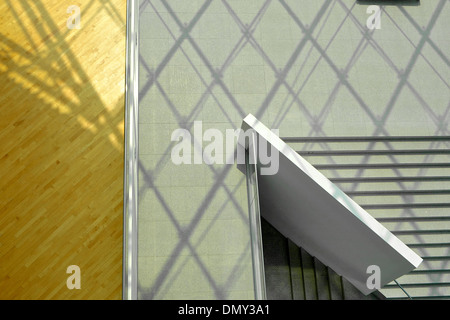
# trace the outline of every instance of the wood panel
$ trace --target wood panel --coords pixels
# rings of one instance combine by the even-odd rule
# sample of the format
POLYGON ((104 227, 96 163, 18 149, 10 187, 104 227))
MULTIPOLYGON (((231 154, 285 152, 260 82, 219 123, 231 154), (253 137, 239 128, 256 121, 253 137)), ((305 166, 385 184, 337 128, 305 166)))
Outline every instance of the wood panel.
POLYGON ((126 0, 2 0, 0 6, 0 143, 0 299, 120 299, 122 282, 123 130, 124 113, 126 0), (69 290, 65 283, 69 276, 66 272, 68 265, 79 265, 81 272, 81 289, 69 290), (70 15, 66 10, 72 4, 81 8, 81 28, 70 30, 66 23, 70 15))

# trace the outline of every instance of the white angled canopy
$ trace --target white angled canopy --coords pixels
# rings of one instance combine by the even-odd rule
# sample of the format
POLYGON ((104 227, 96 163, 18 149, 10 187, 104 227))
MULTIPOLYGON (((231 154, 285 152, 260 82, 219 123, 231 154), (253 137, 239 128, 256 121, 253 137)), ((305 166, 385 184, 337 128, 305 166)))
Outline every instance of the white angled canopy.
POLYGON ((284 142, 275 134, 250 114, 243 120, 242 129, 253 129, 259 138, 264 140, 279 152, 279 169, 275 175, 258 175, 261 215, 279 231, 299 246, 344 277, 363 293, 368 294, 376 290, 367 286, 367 281, 370 275, 368 268, 374 265, 380 267, 380 283, 381 287, 418 267, 422 259, 388 230, 284 142))

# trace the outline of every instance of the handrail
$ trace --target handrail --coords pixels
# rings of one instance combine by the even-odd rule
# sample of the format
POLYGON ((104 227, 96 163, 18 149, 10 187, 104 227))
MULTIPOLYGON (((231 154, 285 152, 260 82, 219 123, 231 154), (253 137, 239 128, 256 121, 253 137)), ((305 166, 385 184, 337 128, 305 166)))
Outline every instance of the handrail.
POLYGON ((395 280, 394 281, 397 285, 407 296, 411 301, 412 299, 411 297, 404 288, 395 280))
POLYGON ((421 155, 450 154, 450 149, 398 149, 396 150, 391 149, 387 150, 322 150, 300 151, 295 151, 302 156, 347 156, 362 155, 366 156, 377 155, 421 155))
POLYGON ((395 142, 416 142, 439 141, 450 141, 450 136, 335 136, 327 137, 279 137, 287 143, 294 142, 331 142, 395 142))
POLYGON ((259 205, 259 196, 257 172, 257 157, 256 144, 257 138, 256 134, 252 132, 248 149, 245 150, 245 155, 247 188, 249 211, 249 219, 251 243, 251 247, 253 268, 253 275, 255 295, 255 300, 266 300, 266 289, 265 280, 264 261, 262 239, 260 210, 259 205))
POLYGON ((125 101, 124 144, 125 146, 124 153, 124 216, 123 225, 124 229, 123 238, 123 273, 122 296, 123 300, 133 300, 137 299, 137 221, 138 203, 137 199, 138 191, 138 171, 137 167, 138 145, 138 122, 137 120, 138 110, 138 21, 139 13, 138 0, 127 0, 127 7, 126 53, 126 84, 125 101))

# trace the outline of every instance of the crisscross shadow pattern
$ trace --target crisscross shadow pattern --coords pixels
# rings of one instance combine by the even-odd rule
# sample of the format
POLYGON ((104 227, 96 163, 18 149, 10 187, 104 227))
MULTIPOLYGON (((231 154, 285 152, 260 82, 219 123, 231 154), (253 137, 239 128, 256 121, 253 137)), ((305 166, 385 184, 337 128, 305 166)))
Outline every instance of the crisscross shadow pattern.
MULTIPOLYGON (((447 135, 450 106, 449 44, 447 38, 449 5, 447 0, 424 1, 418 6, 381 6, 381 29, 369 30, 366 25, 368 6, 349 0, 296 1, 292 0, 194 0, 190 1, 140 0, 139 137, 139 218, 138 281, 140 299, 254 299, 245 178, 235 165, 174 165, 171 160, 171 133, 178 128, 188 129, 193 134, 193 150, 199 150, 205 142, 194 137, 193 121, 202 121, 203 128, 237 129, 246 114, 251 113, 271 128, 278 128, 283 137, 295 137, 447 135)), ((361 164, 368 163, 375 144, 369 142, 365 149, 370 152, 361 158, 361 164)), ((325 142, 311 142, 326 151, 332 147, 325 142)), ((448 142, 431 142, 432 146, 448 147, 448 142)), ((442 256, 449 256, 448 248, 442 248, 442 256)), ((395 155, 387 159, 395 164, 395 155)), ((363 168, 354 175, 362 175, 363 168)), ((352 190, 358 190, 356 181, 352 190)))

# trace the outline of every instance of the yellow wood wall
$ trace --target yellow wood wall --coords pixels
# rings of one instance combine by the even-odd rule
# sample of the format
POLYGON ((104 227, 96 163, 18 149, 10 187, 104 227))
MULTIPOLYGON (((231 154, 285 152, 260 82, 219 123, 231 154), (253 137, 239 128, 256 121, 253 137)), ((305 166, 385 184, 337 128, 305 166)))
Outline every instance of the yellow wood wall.
POLYGON ((122 273, 123 139, 125 66, 126 0, 1 0, 0 6, 0 299, 121 299, 122 273), (81 289, 69 290, 65 284, 69 275, 65 272, 69 265, 78 265, 81 270, 81 289), (66 23, 70 15, 66 10, 72 4, 81 8, 81 29, 70 30, 66 23))

